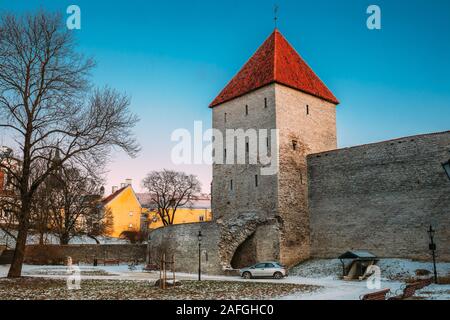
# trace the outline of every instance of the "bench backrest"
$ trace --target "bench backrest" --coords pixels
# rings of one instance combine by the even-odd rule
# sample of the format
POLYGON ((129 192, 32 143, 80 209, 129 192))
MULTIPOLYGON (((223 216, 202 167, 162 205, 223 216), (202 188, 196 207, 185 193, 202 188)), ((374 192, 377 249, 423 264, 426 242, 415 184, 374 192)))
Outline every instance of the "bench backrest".
POLYGON ((385 300, 386 298, 386 294, 389 293, 390 289, 383 289, 383 290, 371 293, 366 294, 362 296, 361 300, 385 300))

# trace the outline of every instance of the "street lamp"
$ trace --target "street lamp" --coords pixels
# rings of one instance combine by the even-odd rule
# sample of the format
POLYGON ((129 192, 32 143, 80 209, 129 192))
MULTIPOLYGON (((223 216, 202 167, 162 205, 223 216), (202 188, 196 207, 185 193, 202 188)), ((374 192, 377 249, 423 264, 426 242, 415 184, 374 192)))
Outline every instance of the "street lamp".
POLYGON ((199 258, 198 271, 198 281, 201 281, 201 247, 202 235, 201 230, 199 230, 198 237, 198 254, 199 258))
POLYGON ((448 161, 447 162, 442 164, 443 167, 449 179, 450 179, 450 160, 448 161))
POLYGON ((430 239, 429 249, 432 251, 433 264, 434 274, 434 280, 436 284, 438 283, 437 280, 436 259, 435 257, 436 245, 434 242, 434 238, 435 230, 434 231, 431 225, 430 226, 430 227, 428 231, 427 231, 429 235, 430 239))

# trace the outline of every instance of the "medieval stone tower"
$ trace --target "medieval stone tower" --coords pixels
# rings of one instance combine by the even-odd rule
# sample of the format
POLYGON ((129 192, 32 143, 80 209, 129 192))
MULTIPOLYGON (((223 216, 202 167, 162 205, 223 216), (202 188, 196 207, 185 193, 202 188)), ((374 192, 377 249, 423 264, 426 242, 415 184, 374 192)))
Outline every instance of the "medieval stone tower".
MULTIPOLYGON (((222 131, 225 138, 225 129, 278 129, 278 145, 270 144, 271 138, 267 139, 269 153, 273 154, 272 147, 277 147, 279 152, 278 171, 270 175, 261 175, 261 164, 213 164, 212 209, 217 222, 221 227, 221 243, 219 247, 221 258, 233 267, 237 267, 258 261, 275 259, 289 266, 309 257, 310 245, 306 155, 329 150, 336 149, 336 106, 340 103, 287 41, 279 31, 275 30, 210 105, 213 115, 213 128, 222 131)), ((231 152, 230 150, 223 150, 224 157, 231 152)))

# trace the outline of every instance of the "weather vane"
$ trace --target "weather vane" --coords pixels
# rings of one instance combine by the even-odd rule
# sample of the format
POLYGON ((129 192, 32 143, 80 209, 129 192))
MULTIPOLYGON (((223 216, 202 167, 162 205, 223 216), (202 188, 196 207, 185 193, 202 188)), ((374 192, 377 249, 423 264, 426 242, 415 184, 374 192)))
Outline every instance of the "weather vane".
POLYGON ((278 9, 278 5, 275 4, 274 7, 274 24, 276 29, 277 27, 277 22, 278 16, 277 18, 278 9))

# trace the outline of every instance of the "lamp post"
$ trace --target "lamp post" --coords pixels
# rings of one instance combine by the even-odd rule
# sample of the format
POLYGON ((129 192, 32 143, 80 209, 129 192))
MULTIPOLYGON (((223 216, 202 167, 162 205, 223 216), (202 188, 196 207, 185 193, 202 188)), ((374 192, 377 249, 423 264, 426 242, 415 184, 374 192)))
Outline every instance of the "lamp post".
POLYGON ((430 227, 428 231, 427 231, 429 235, 430 239, 429 249, 432 251, 433 264, 434 276, 434 280, 436 284, 438 283, 437 280, 436 259, 435 257, 436 245, 434 242, 434 238, 435 230, 434 231, 431 225, 430 226, 430 227))
POLYGON ((201 281, 201 247, 202 235, 201 230, 199 230, 198 237, 198 255, 199 259, 198 264, 198 281, 201 281))

